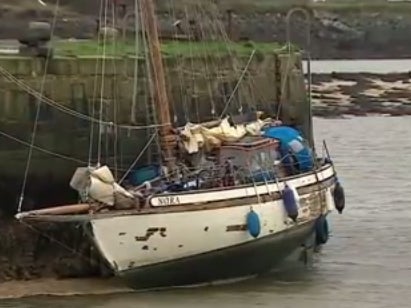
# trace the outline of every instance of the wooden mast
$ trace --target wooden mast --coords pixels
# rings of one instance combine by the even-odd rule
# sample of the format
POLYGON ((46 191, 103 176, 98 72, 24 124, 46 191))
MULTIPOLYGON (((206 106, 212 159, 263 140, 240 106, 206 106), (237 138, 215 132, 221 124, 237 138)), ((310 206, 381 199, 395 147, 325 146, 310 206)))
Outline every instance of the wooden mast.
POLYGON ((160 144, 164 160, 168 169, 169 173, 175 171, 175 160, 174 151, 176 144, 176 138, 171 123, 171 118, 163 65, 158 34, 157 18, 156 17, 155 6, 152 0, 141 0, 142 17, 145 27, 151 63, 152 75, 154 90, 153 97, 159 124, 161 125, 159 129, 160 140, 160 144))

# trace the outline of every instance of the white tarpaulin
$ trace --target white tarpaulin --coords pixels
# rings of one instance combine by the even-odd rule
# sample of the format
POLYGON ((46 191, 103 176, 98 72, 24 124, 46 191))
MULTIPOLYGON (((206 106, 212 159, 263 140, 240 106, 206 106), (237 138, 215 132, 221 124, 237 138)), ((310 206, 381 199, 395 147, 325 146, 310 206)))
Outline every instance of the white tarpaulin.
POLYGON ((211 150, 212 148, 219 147, 224 142, 234 142, 239 140, 247 135, 254 136, 259 136, 263 126, 271 122, 272 119, 260 120, 244 125, 231 126, 227 118, 224 118, 218 126, 211 128, 207 128, 199 124, 187 123, 183 130, 180 132, 184 147, 189 154, 197 153, 201 148, 205 147, 206 150, 211 150))
POLYGON ((127 198, 133 198, 133 195, 116 183, 112 173, 107 166, 104 166, 96 169, 92 168, 78 168, 72 178, 70 186, 78 191, 80 195, 89 197, 94 200, 112 206, 115 204, 115 195, 119 194, 127 198))

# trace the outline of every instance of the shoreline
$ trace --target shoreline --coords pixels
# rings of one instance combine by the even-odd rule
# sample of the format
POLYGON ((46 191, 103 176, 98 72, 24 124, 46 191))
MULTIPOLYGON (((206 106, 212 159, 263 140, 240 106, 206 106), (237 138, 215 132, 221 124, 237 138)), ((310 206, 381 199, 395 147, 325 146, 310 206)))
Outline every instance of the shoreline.
POLYGON ((85 278, 65 279, 43 278, 24 281, 15 280, 15 281, 2 282, 0 285, 0 300, 12 300, 32 297, 45 296, 54 296, 58 297, 71 296, 94 295, 106 295, 124 293, 131 293, 136 291, 126 286, 117 278, 85 278))
POLYGON ((406 116, 411 115, 411 77, 410 73, 393 73, 385 74, 363 73, 323 73, 312 75, 312 91, 313 115, 323 117, 335 117, 344 115, 363 116, 371 115, 402 116, 406 116))

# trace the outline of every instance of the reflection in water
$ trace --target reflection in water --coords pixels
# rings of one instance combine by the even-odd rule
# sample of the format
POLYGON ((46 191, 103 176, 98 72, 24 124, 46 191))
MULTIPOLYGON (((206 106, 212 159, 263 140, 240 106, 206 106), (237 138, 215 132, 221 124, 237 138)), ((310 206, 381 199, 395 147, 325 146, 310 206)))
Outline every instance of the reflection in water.
POLYGON ((71 307, 140 308, 147 307, 236 307, 248 307, 252 306, 267 307, 341 308, 346 307, 411 307, 411 225, 408 220, 411 215, 411 175, 409 165, 411 161, 411 118, 381 118, 356 118, 348 120, 315 119, 315 125, 318 149, 321 149, 321 139, 326 139, 346 191, 347 207, 343 215, 333 214, 331 218, 332 237, 310 268, 305 268, 301 263, 288 262, 283 268, 264 277, 236 284, 214 287, 174 290, 146 293, 120 294, 109 296, 96 296, 57 298, 40 298, 12 301, 0 302, 0 307, 71 307))

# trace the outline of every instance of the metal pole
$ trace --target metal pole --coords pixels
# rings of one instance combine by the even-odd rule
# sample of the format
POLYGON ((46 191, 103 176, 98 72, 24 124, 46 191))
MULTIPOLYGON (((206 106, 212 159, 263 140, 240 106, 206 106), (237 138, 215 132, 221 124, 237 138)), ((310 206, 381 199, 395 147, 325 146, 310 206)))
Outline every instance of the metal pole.
POLYGON ((311 45, 311 18, 310 13, 307 9, 298 7, 292 9, 288 11, 286 18, 286 24, 287 22, 286 30, 286 34, 288 46, 291 52, 291 36, 290 25, 292 15, 299 12, 303 14, 306 20, 307 27, 306 28, 306 48, 302 53, 306 55, 307 63, 307 69, 308 91, 309 117, 309 142, 315 153, 315 148, 313 134, 314 134, 313 130, 312 115, 312 94, 311 96, 312 88, 311 63, 311 57, 310 53, 311 45))

